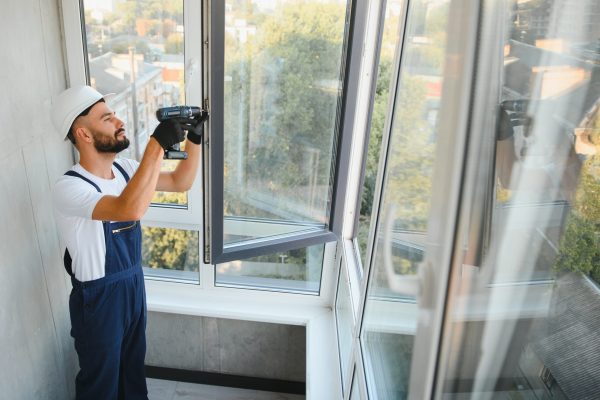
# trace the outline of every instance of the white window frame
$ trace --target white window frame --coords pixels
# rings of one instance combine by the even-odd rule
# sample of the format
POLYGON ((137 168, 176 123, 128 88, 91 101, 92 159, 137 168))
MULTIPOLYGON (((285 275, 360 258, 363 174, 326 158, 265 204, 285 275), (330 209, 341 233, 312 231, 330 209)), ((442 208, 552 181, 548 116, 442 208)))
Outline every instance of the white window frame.
MULTIPOLYGON (((385 10, 385 0, 374 0, 369 2, 362 58, 359 76, 359 84, 357 92, 357 101, 354 125, 354 133, 352 139, 348 177, 348 186, 345 199, 344 222, 342 229, 342 240, 338 242, 344 262, 340 262, 340 268, 344 268, 348 279, 345 284, 349 285, 350 300, 354 324, 352 328, 352 347, 350 353, 349 373, 342 384, 345 389, 343 400, 349 400, 352 387, 353 379, 358 379, 359 394, 361 399, 368 399, 364 365, 359 337, 361 329, 370 265, 370 255, 372 254, 373 240, 368 240, 367 261, 362 267, 356 238, 358 217, 360 213, 360 199, 362 178, 366 164, 366 151, 368 147, 368 133, 372 109, 372 104, 378 71, 378 56, 380 37, 383 20, 382 14, 385 10)), ((376 224, 371 222, 370 231, 374 230, 376 224)), ((383 173, 378 173, 378 182, 382 179, 383 173)), ((337 294, 333 304, 336 313, 337 294)), ((378 183, 376 192, 382 189, 378 183)), ((368 237, 374 238, 373 231, 368 237)), ((373 216, 378 214, 374 208, 373 216)), ((384 168, 380 164, 379 171, 384 168)), ((380 197, 376 195, 374 201, 380 197)), ((386 146, 384 141, 382 148, 386 146)), ((340 359, 338 354, 338 364, 340 359)))

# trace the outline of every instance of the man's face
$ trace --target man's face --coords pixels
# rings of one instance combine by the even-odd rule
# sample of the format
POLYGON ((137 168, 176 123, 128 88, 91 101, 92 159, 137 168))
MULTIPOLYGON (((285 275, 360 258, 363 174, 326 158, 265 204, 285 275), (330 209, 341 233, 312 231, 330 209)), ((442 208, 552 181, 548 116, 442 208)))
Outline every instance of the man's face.
POLYGON ((101 153, 118 153, 128 148, 130 142, 125 133, 124 124, 104 102, 100 102, 93 106, 86 118, 86 124, 92 135, 95 149, 101 153))

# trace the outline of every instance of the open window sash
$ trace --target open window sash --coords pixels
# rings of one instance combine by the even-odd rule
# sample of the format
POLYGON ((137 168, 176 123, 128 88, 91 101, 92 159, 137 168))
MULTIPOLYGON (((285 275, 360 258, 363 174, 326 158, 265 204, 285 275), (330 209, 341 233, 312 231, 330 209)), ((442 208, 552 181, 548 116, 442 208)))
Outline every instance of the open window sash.
POLYGON ((346 190, 350 143, 358 79, 352 79, 359 71, 366 13, 356 12, 366 6, 351 1, 316 1, 312 4, 274 4, 267 2, 249 8, 227 1, 209 1, 204 16, 211 22, 204 24, 205 57, 208 61, 204 80, 209 99, 205 106, 210 112, 204 149, 204 258, 206 263, 214 264, 335 241, 341 235, 343 204, 346 190))

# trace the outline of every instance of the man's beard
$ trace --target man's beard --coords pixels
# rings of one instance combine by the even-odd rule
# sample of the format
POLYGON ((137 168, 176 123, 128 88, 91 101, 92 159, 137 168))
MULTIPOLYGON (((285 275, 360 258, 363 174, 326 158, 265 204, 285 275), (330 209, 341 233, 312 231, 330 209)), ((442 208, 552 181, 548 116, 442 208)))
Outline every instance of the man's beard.
POLYGON ((113 138, 107 137, 103 135, 93 132, 94 146, 96 150, 100 153, 118 153, 128 148, 130 144, 129 139, 125 137, 121 142, 117 138, 118 133, 125 130, 119 129, 115 134, 113 138))

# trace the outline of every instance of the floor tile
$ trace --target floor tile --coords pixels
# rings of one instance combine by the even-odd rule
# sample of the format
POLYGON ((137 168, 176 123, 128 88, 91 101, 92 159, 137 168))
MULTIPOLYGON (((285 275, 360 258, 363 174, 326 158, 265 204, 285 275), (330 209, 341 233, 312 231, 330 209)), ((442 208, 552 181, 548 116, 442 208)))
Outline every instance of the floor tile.
POLYGON ((172 400, 174 395, 177 382, 173 381, 164 380, 147 378, 146 380, 148 389, 149 400, 172 400))
POLYGON ((281 393, 224 387, 179 382, 176 386, 174 395, 172 400, 249 400, 301 400, 306 397, 302 395, 296 395, 281 393))

